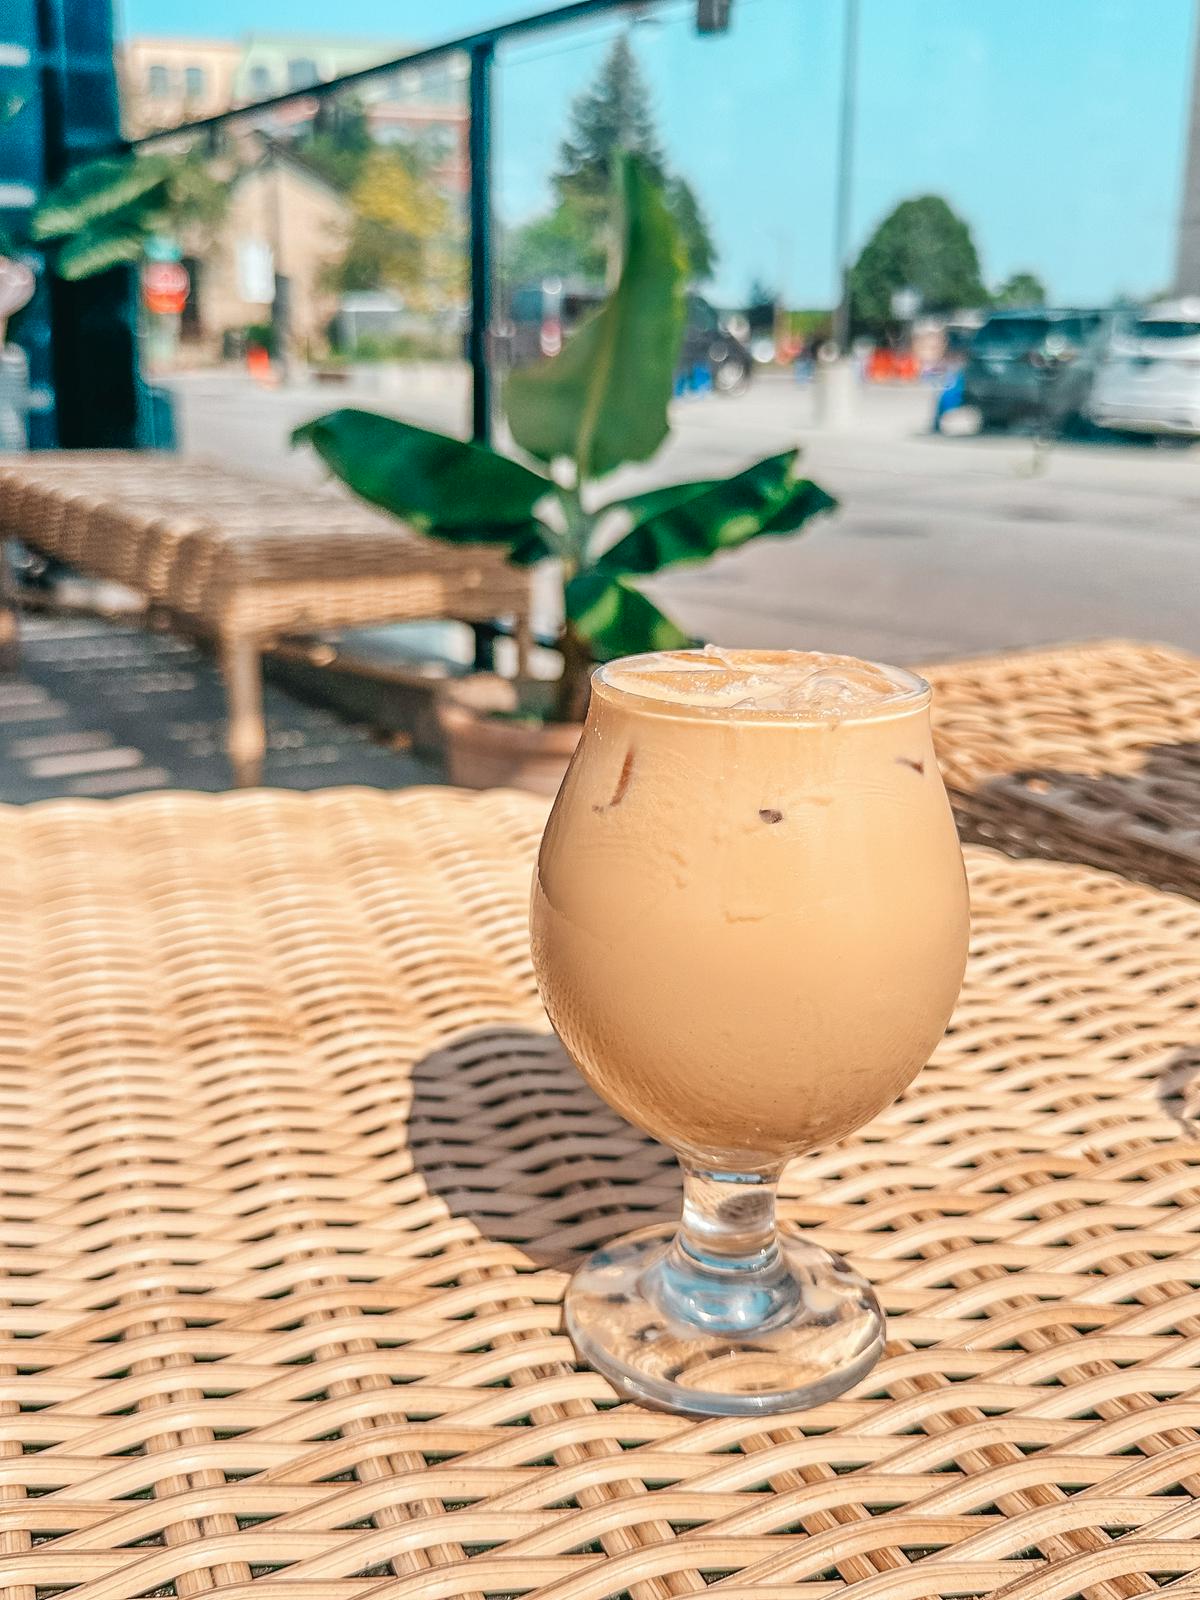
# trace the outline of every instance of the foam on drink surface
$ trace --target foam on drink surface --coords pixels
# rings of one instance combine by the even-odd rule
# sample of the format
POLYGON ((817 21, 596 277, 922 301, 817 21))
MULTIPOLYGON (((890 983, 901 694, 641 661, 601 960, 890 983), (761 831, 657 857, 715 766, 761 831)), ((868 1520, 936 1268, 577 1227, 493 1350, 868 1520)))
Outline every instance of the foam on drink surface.
POLYGON ((709 645, 700 650, 653 653, 617 661, 602 670, 602 681, 616 691, 677 705, 747 714, 780 713, 809 718, 843 718, 881 709, 890 702, 911 697, 920 681, 889 667, 847 656, 811 652, 734 650, 709 645))

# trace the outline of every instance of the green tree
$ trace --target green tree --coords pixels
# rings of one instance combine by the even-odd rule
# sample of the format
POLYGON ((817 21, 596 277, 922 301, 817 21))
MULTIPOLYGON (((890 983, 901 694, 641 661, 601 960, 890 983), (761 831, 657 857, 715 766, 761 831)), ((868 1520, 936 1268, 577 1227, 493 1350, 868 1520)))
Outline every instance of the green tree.
POLYGON ((700 284, 712 276, 717 260, 717 253, 702 206, 691 185, 683 177, 675 176, 668 180, 665 190, 665 201, 678 230, 687 266, 689 281, 700 284))
POLYGON ((923 311, 947 311, 984 305, 988 297, 981 278, 979 258, 967 223, 939 196, 927 195, 902 202, 882 221, 864 247, 850 274, 851 318, 854 329, 879 336, 888 333, 897 323, 891 305, 893 293, 906 287, 918 291, 923 311))
POLYGON ((992 305, 1001 308, 1015 308, 1045 306, 1047 298, 1045 287, 1037 275, 1028 271, 1019 271, 1012 274, 999 285, 992 295, 992 305))
POLYGON ((563 200, 551 211, 514 230, 506 251, 505 271, 510 284, 536 283, 547 277, 578 278, 602 278, 605 270, 605 253, 598 240, 594 220, 573 200, 563 200))
POLYGON ((187 234, 198 235, 200 243, 221 227, 228 209, 230 185, 238 170, 230 162, 214 163, 198 148, 194 148, 178 158, 168 184, 164 214, 170 231, 182 237, 187 234))
POLYGON ((509 270, 515 282, 556 273, 566 276, 602 277, 611 247, 609 200, 614 159, 620 150, 637 155, 651 180, 664 186, 665 201, 682 239, 689 281, 699 283, 712 276, 718 254, 696 192, 682 176, 670 174, 655 125, 651 97, 627 33, 617 36, 594 84, 577 96, 571 108, 568 131, 560 147, 558 167, 552 181, 558 204, 548 216, 537 219, 513 235, 509 270))
POLYGON ((360 101, 348 98, 343 100, 322 100, 314 117, 295 147, 297 153, 337 190, 348 193, 360 177, 364 163, 374 147, 367 115, 360 101))
POLYGON ((404 146, 375 147, 365 156, 349 196, 354 215, 345 255, 328 276, 335 287, 347 291, 386 288, 402 291, 413 306, 427 311, 461 303, 465 286, 462 254, 451 209, 417 154, 404 146))
POLYGON ((560 145, 559 166, 553 180, 559 199, 583 198, 606 212, 614 154, 619 148, 639 155, 650 178, 660 183, 665 175, 665 160, 655 128, 650 96, 627 33, 618 34, 593 86, 581 93, 571 105, 569 132, 560 145))

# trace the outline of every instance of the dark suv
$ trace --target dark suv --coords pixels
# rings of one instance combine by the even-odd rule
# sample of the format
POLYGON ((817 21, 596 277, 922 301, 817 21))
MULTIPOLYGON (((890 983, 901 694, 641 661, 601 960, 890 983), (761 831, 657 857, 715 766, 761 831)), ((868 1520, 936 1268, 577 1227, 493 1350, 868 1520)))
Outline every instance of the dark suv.
POLYGON ((963 404, 978 409, 984 426, 1007 426, 1020 423, 1036 423, 1060 430, 1081 420, 1112 325, 1112 313, 1096 310, 1036 308, 992 313, 972 337, 963 376, 963 404))

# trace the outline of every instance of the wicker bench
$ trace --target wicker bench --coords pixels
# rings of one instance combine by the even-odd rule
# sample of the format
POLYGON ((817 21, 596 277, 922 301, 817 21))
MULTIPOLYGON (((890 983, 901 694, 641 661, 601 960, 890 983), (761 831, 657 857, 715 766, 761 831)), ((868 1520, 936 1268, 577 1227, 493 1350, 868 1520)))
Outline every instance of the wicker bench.
POLYGON ((1200 658, 1160 646, 1113 641, 1067 648, 992 656, 922 669, 935 688, 933 712, 935 740, 963 838, 1018 855, 1039 856, 1103 867, 1140 881, 1200 897, 1200 658))
MULTIPOLYGON (((438 618, 483 622, 508 615, 515 623, 521 668, 527 643, 530 591, 527 575, 507 565, 499 552, 482 546, 459 548, 420 538, 332 487, 301 491, 157 454, 66 452, 0 458, 0 539, 19 539, 42 555, 59 558, 87 576, 115 581, 137 592, 169 626, 215 639, 228 697, 228 749, 238 783, 258 781, 264 749, 261 678, 261 652, 283 637, 372 623, 438 618)), ((10 600, 0 620, 0 641, 15 641, 15 613, 10 600)))

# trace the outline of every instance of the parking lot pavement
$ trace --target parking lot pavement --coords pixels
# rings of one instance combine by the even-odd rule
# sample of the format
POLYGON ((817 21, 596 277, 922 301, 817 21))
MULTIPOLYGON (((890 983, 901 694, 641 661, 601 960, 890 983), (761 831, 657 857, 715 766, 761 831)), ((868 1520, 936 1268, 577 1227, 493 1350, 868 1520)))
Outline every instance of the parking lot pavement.
MULTIPOLYGON (((743 398, 701 397, 675 403, 673 438, 650 467, 614 476, 611 490, 733 471, 758 456, 801 443, 807 471, 840 499, 840 510, 796 540, 763 540, 703 568, 676 573, 653 584, 654 593, 696 634, 730 643, 837 649, 904 661, 1110 635, 1157 639, 1200 651, 1200 450, 1156 449, 1143 443, 1039 447, 1028 438, 942 439, 927 432, 934 397, 928 388, 863 390, 852 430, 833 432, 816 425, 812 390, 781 376, 758 379, 743 398)), ((316 465, 286 448, 287 431, 299 421, 340 404, 366 405, 434 427, 463 431, 467 394, 465 373, 425 368, 372 375, 336 391, 305 387, 261 392, 237 372, 189 376, 176 381, 184 449, 291 481, 312 481, 316 465)), ((544 582, 543 627, 553 626, 553 582, 544 582)))

